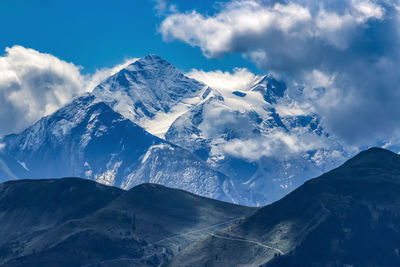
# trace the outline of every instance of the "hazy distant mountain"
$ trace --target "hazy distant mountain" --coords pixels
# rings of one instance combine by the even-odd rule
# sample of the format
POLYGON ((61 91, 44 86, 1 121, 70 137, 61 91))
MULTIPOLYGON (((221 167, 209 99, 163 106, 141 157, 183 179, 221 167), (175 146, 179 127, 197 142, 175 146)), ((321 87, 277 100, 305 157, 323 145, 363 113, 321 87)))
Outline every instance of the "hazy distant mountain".
POLYGON ((255 208, 248 208, 197 196, 190 193, 153 184, 145 184, 135 187, 128 191, 102 185, 88 180, 73 178, 62 179, 13 181, 0 184, 0 265, 5 266, 144 266, 157 266, 168 261, 176 254, 190 244, 217 230, 227 226, 254 212, 255 208))
POLYGON ((306 183, 282 199, 259 210, 253 215, 232 227, 217 233, 187 248, 172 261, 171 266, 235 266, 239 265, 256 266, 400 266, 400 156, 389 151, 376 148, 372 148, 354 157, 338 168, 306 183))

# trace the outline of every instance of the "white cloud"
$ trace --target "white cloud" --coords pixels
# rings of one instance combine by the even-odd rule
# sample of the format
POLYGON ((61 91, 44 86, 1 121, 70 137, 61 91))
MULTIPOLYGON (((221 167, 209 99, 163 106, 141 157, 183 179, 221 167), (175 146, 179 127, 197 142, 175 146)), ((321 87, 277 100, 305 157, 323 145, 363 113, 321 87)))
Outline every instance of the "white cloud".
POLYGON ((219 70, 206 72, 202 70, 192 69, 189 73, 185 74, 189 77, 193 78, 206 84, 212 88, 229 90, 233 91, 238 90, 245 90, 249 88, 254 83, 258 76, 244 68, 236 68, 231 72, 224 72, 219 70))
POLYGON ((315 111, 322 116, 330 132, 351 144, 373 145, 377 140, 393 138, 400 128, 400 118, 394 114, 400 114, 400 94, 398 69, 400 69, 400 16, 398 0, 326 0, 322 1, 308 0, 269 1, 257 0, 232 0, 209 14, 202 14, 197 11, 171 14, 165 18, 160 27, 160 32, 166 41, 179 40, 200 48, 206 57, 219 57, 228 53, 239 53, 265 71, 285 78, 289 88, 293 86, 304 87, 306 101, 312 100, 315 111))
POLYGON ((14 46, 11 48, 6 48, 6 54, 0 58, 0 92, 0 117, 1 125, 0 133, 6 133, 10 131, 19 130, 41 117, 53 112, 60 106, 65 104, 73 97, 84 91, 85 77, 81 75, 79 67, 61 60, 49 54, 40 53, 32 49, 28 49, 20 46, 14 46))
POLYGON ((171 2, 168 0, 153 0, 155 3, 155 7, 154 7, 157 12, 157 15, 164 15, 168 13, 172 13, 176 12, 176 6, 168 2, 171 2))
POLYGON ((330 74, 324 73, 318 70, 314 70, 307 74, 305 80, 307 84, 307 85, 317 87, 329 87, 333 85, 334 84, 335 74, 330 74))
POLYGON ((4 56, 0 56, 0 134, 6 134, 20 131, 42 117, 51 113, 67 103, 73 98, 85 92, 89 91, 103 79, 114 73, 127 64, 132 62, 135 59, 129 59, 123 64, 117 66, 111 69, 102 69, 98 71, 93 75, 85 75, 81 74, 81 67, 75 65, 62 60, 52 55, 40 52, 20 46, 14 46, 10 48, 6 48, 4 56))
POLYGON ((183 14, 179 13, 173 14, 167 17, 162 24, 160 30, 165 40, 178 39, 188 43, 193 46, 199 46, 206 56, 213 57, 217 56, 235 49, 235 39, 241 36, 251 34, 261 34, 267 31, 274 30, 282 31, 290 34, 293 29, 301 24, 310 20, 311 16, 308 10, 297 4, 282 5, 278 3, 271 7, 264 7, 256 1, 234 1, 227 5, 225 9, 218 14, 212 17, 203 16, 195 11, 183 14))
POLYGON ((326 148, 330 148, 326 145, 330 143, 322 137, 319 137, 312 134, 305 134, 299 135, 286 133, 282 131, 274 131, 267 135, 257 138, 244 140, 238 139, 233 139, 226 144, 224 148, 226 153, 234 156, 248 159, 253 161, 259 159, 264 156, 267 157, 281 157, 282 155, 289 156, 309 151, 326 148))
MULTIPOLYGON (((267 46, 264 42, 274 42, 274 38, 284 38, 288 41, 303 41, 307 39, 318 39, 344 49, 348 44, 348 38, 352 33, 352 29, 364 23, 370 19, 381 19, 384 13, 383 8, 369 0, 355 0, 349 1, 343 14, 325 9, 323 3, 314 4, 320 7, 314 12, 315 7, 304 5, 303 1, 290 1, 285 4, 277 3, 268 6, 261 1, 253 0, 236 1, 229 2, 218 14, 211 16, 206 16, 193 11, 189 13, 176 13, 169 16, 163 21, 160 30, 165 40, 179 39, 191 45, 200 47, 204 54, 209 57, 217 57, 224 53, 237 51, 248 52, 258 52, 267 46), (249 36, 251 40, 246 40, 249 36)), ((281 47, 281 49, 288 49, 289 54, 291 47, 281 47)), ((270 51, 266 50, 267 56, 270 51)), ((292 50, 293 54, 298 51, 292 50)))

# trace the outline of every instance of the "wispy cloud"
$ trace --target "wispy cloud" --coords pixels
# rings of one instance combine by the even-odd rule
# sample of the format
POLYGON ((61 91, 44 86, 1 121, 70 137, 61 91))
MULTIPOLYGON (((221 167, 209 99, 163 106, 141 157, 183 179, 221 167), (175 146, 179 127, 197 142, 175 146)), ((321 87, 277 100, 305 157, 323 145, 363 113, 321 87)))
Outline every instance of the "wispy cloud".
POLYGON ((170 3, 172 1, 168 0, 153 0, 155 3, 154 9, 156 10, 156 14, 159 16, 168 14, 175 13, 177 10, 175 5, 170 3))

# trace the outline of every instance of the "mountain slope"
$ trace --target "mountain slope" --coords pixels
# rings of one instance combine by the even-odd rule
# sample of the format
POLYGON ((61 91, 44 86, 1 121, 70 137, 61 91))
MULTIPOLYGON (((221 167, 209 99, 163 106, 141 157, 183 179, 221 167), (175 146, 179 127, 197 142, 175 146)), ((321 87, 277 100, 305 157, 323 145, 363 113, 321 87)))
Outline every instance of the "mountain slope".
POLYGON ((248 208, 197 196, 181 190, 171 189, 156 184, 145 184, 135 187, 128 191, 102 185, 82 179, 69 178, 65 179, 8 182, 0 185, 0 219, 3 225, 8 226, 0 228, 0 236, 5 237, 0 244, 0 262, 2 266, 78 266, 82 265, 95 266, 125 265, 156 266, 169 260, 176 253, 191 243, 220 228, 227 226, 235 221, 254 212, 255 208, 248 208), (24 233, 19 232, 18 227, 23 227, 24 233), (20 218, 24 219, 20 225, 20 218))
POLYGON ((29 171, 29 175, 22 178, 44 178, 74 176, 83 176, 105 184, 121 186, 124 178, 123 170, 132 169, 140 162, 139 158, 144 155, 149 147, 163 141, 153 136, 112 110, 109 106, 96 100, 93 96, 87 95, 76 99, 53 114, 42 119, 35 124, 19 134, 9 135, 3 138, 4 147, 3 152, 22 162, 29 171))
POLYGON ((361 153, 338 168, 306 183, 284 198, 259 210, 253 215, 236 225, 189 247, 174 259, 171 266, 202 266, 205 262, 210 266, 230 266, 240 264, 251 266, 397 266, 400 262, 399 246, 400 238, 400 156, 384 149, 373 148, 361 153))
POLYGON ((247 198, 242 185, 233 179, 211 168, 204 162, 188 151, 172 145, 164 144, 151 146, 143 158, 140 167, 133 173, 127 177, 123 187, 128 188, 143 183, 154 183, 164 185, 169 187, 178 188, 189 191, 196 194, 234 203, 246 204, 251 205, 247 198))
POLYGON ((0 151, 0 181, 3 181, 7 179, 18 179, 18 177, 28 177, 29 175, 29 171, 26 167, 24 163, 20 162, 19 162, 13 157, 4 153, 1 148, 0 151))
POLYGON ((28 180, 12 181, 0 184, 0 222, 1 226, 0 233, 0 264, 12 257, 27 253, 31 253, 36 248, 26 245, 29 240, 33 240, 39 237, 45 232, 49 231, 69 220, 76 220, 94 212, 108 204, 124 192, 117 188, 108 187, 86 180, 71 178, 67 179, 49 180, 28 180))

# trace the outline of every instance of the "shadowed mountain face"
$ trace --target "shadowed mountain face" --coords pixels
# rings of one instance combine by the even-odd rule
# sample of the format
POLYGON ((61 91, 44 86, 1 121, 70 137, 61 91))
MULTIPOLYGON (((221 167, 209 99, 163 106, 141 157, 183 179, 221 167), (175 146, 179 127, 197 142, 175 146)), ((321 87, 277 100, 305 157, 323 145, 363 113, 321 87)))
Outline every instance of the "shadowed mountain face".
POLYGON ((257 210, 197 196, 181 190, 167 188, 159 185, 145 184, 135 187, 128 191, 102 185, 91 181, 75 178, 65 178, 63 179, 37 180, 27 180, 7 182, 0 185, 0 265, 5 266, 119 266, 123 265, 146 266, 157 266, 168 261, 181 250, 192 243, 215 231, 228 226, 257 210))
POLYGON ((222 231, 187 248, 173 260, 171 266, 203 266, 205 262, 210 266, 230 266, 241 264, 250 266, 400 266, 400 156, 389 151, 376 148, 372 148, 361 153, 338 168, 309 181, 287 196, 271 205, 265 207, 235 226, 222 231))

